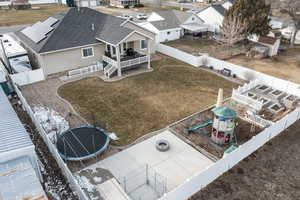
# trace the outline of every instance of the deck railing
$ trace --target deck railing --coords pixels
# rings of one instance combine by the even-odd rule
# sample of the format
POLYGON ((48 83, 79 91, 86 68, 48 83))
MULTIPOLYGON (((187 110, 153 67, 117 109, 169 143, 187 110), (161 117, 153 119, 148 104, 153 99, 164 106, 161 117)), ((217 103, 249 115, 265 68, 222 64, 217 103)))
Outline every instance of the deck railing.
POLYGON ((124 61, 123 60, 120 64, 121 66, 121 68, 125 68, 131 66, 140 64, 145 63, 148 61, 148 57, 149 56, 146 55, 136 58, 124 61))
MULTIPOLYGON (((140 64, 145 63, 148 61, 148 55, 145 55, 135 58, 123 61, 120 62, 121 69, 122 68, 130 67, 131 66, 140 64)), ((108 64, 112 64, 111 65, 116 67, 117 65, 117 61, 107 56, 103 55, 103 61, 107 62, 108 64)))

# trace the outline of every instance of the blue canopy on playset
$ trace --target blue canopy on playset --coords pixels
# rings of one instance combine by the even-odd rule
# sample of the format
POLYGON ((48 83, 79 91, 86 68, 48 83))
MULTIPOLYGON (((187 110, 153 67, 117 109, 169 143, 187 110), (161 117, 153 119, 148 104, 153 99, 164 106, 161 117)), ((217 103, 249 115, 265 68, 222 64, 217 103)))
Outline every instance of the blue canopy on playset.
POLYGON ((214 114, 220 118, 227 119, 232 119, 237 117, 237 115, 236 111, 225 106, 220 106, 222 107, 217 107, 212 110, 213 113, 214 111, 214 114))

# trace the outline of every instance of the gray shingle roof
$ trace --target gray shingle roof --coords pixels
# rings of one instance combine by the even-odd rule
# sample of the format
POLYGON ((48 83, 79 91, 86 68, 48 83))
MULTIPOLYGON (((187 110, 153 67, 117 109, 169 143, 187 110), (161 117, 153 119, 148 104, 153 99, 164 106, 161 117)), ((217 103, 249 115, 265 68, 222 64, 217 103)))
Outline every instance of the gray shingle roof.
MULTIPOLYGON (((176 10, 155 10, 154 12, 161 16, 161 17, 165 19, 165 20, 150 22, 151 24, 159 30, 164 30, 176 28, 180 28, 180 25, 186 21, 189 18, 194 15, 194 14, 176 10)), ((195 17, 197 17, 196 14, 195 17)))
POLYGON ((126 20, 117 17, 108 15, 88 8, 72 8, 67 11, 53 17, 60 19, 58 23, 54 25, 54 31, 50 32, 46 39, 37 44, 20 32, 17 32, 16 35, 25 43, 31 48, 38 53, 42 53, 76 47, 99 43, 99 42, 96 38, 106 41, 112 44, 116 44, 120 41, 130 33, 135 31, 120 25, 126 20))
POLYGON ((212 5, 211 7, 213 8, 219 13, 223 16, 225 16, 226 9, 221 5, 212 5))

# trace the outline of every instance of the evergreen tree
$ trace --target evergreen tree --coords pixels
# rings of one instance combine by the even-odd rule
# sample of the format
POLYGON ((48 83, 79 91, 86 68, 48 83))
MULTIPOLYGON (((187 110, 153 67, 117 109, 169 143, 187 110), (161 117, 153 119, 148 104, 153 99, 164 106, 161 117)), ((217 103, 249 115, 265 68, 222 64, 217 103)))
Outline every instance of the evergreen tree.
POLYGON ((247 25, 247 27, 244 33, 246 36, 254 34, 258 35, 262 35, 264 36, 268 34, 271 29, 269 22, 270 20, 268 16, 269 16, 271 10, 271 6, 266 4, 265 0, 236 0, 236 1, 232 7, 226 12, 226 16, 224 17, 239 17, 241 21, 245 22, 247 25))
POLYGON ((67 5, 70 7, 75 7, 75 3, 74 0, 66 0, 67 5))

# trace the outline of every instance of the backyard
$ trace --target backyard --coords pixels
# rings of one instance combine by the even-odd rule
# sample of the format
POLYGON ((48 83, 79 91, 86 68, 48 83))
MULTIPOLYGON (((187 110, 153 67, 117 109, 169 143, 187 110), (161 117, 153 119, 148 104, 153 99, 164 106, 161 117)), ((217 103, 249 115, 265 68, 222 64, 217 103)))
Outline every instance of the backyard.
POLYGON ((32 24, 40 20, 43 20, 48 17, 69 9, 68 7, 64 6, 59 6, 55 4, 47 4, 43 5, 33 5, 33 7, 38 7, 41 9, 23 10, 17 10, 13 9, 9 10, 1 10, 0 8, 0 26, 8 26, 17 25, 28 24, 32 24))
POLYGON ((211 39, 203 39, 197 38, 193 39, 191 38, 185 37, 183 38, 165 43, 167 45, 178 49, 191 54, 198 56, 205 53, 208 54, 213 57, 221 59, 225 59, 229 57, 231 53, 232 54, 238 54, 245 51, 243 50, 246 49, 242 46, 238 45, 237 46, 232 48, 231 51, 228 51, 228 47, 219 43, 215 40, 211 39))
POLYGON ((230 96, 233 87, 237 87, 237 85, 225 79, 205 71, 197 69, 174 59, 161 55, 162 59, 152 62, 153 72, 146 73, 121 80, 121 81, 109 83, 103 81, 97 77, 86 78, 78 81, 65 84, 58 89, 58 94, 62 97, 70 102, 77 112, 91 123, 94 121, 105 123, 107 129, 116 133, 120 139, 116 144, 123 145, 130 144, 138 138, 146 133, 160 129, 175 121, 201 110, 211 104, 215 103, 217 94, 220 87, 224 88, 225 95, 230 96))
POLYGON ((253 69, 273 76, 294 82, 299 84, 300 82, 300 46, 296 46, 295 48, 286 50, 287 51, 281 52, 280 52, 278 56, 274 57, 273 59, 269 58, 261 59, 250 58, 243 55, 232 58, 227 61, 233 63, 253 69))

